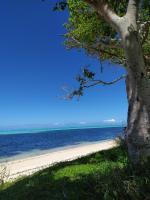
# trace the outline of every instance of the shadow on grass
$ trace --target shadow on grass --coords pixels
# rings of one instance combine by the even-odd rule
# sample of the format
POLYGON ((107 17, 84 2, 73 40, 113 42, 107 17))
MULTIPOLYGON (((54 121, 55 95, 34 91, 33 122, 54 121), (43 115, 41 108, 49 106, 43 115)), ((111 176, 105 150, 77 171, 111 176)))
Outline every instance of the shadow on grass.
POLYGON ((8 185, 4 185, 1 189, 0 196, 0 200, 104 200, 111 200, 115 199, 122 200, 138 200, 150 199, 150 183, 149 170, 143 174, 135 174, 132 169, 128 162, 126 151, 119 147, 110 150, 104 151, 82 158, 78 159, 74 161, 61 163, 54 166, 41 171, 29 177, 27 177, 12 184, 8 185))

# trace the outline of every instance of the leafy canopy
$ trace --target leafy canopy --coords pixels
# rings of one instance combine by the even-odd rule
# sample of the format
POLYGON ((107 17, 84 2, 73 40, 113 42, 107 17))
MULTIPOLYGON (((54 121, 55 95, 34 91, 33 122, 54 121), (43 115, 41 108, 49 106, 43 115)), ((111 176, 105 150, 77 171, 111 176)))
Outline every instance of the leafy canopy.
MULTIPOLYGON (((56 4, 55 10, 64 10, 67 6, 69 13, 69 17, 68 21, 65 25, 67 32, 65 36, 65 44, 69 49, 72 48, 84 49, 88 55, 93 56, 102 61, 103 60, 108 59, 114 63, 116 63, 126 66, 126 60, 124 55, 124 51, 119 34, 97 13, 94 9, 83 0, 64 0, 56 4)), ((139 40, 142 46, 146 65, 148 74, 150 77, 150 23, 145 27, 146 33, 140 32, 141 27, 145 22, 150 21, 150 0, 141 0, 140 6, 139 8, 138 19, 137 23, 139 28, 139 40)), ((95 73, 92 72, 85 68, 82 74, 77 77, 77 81, 80 83, 79 89, 70 94, 68 98, 72 98, 74 96, 82 96, 85 88, 99 84, 105 84, 109 85, 116 82, 125 77, 122 76, 115 80, 111 82, 106 82, 99 80, 95 80, 95 73)), ((105 0, 106 3, 121 17, 125 15, 129 1, 127 0, 117 1, 119 0, 105 0)))
MULTIPOLYGON (((125 64, 124 52, 123 51, 118 33, 116 33, 104 19, 98 15, 96 11, 83 0, 67 0, 68 8, 70 16, 67 24, 65 24, 67 30, 67 34, 65 35, 66 39, 65 45, 69 48, 82 48, 90 55, 96 56, 97 58, 104 59, 109 59, 114 62, 120 63, 121 64, 125 64)), ((116 0, 105 0, 109 5, 119 16, 123 16, 126 12, 127 7, 128 3, 128 0, 124 0, 120 1, 116 0)), ((150 0, 142 0, 140 6, 138 23, 141 24, 150 19, 150 0)), ((150 55, 150 28, 148 32, 148 36, 143 44, 143 50, 145 55, 150 55)))

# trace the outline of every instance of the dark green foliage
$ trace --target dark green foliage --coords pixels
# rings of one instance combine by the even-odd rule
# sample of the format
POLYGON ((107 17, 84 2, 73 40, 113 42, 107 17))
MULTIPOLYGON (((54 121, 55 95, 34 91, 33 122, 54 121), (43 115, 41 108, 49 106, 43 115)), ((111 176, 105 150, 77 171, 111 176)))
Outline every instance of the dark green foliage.
MULTIPOLYGON (((67 24, 65 25, 67 30, 67 34, 65 35, 66 39, 65 45, 69 48, 83 48, 87 54, 95 57, 102 60, 108 59, 115 63, 121 64, 125 66, 125 60, 124 51, 122 46, 120 42, 118 33, 99 15, 98 15, 96 11, 83 0, 68 0, 69 19, 67 24)), ((120 16, 125 15, 127 8, 128 0, 117 1, 119 0, 105 0, 114 11, 120 16)), ((138 20, 140 24, 148 20, 150 16, 150 0, 142 0, 140 6, 138 16, 138 20)), ((150 40, 148 36, 147 38, 143 43, 143 53, 147 55, 147 49, 150 49, 150 40)), ((150 66, 148 63, 148 68, 150 66)), ((149 33, 150 36, 150 30, 149 33)))
POLYGON ((85 68, 83 70, 83 74, 85 78, 92 79, 93 79, 93 78, 95 75, 96 74, 92 72, 85 68))
POLYGON ((0 200, 140 200, 149 199, 150 195, 150 165, 149 165, 141 171, 137 170, 133 170, 128 160, 127 154, 125 149, 121 146, 113 149, 104 151, 97 153, 78 159, 74 161, 61 163, 49 168, 44 170, 29 177, 19 180, 14 183, 10 184, 5 184, 1 189, 0 196, 0 200))
MULTIPOLYGON (((72 48, 84 49, 87 54, 93 56, 102 61, 108 59, 114 63, 120 64, 126 67, 126 59, 124 54, 124 50, 121 42, 119 34, 112 28, 110 24, 105 21, 102 16, 100 16, 94 8, 89 5, 83 0, 66 0, 69 13, 69 17, 68 21, 65 25, 67 32, 65 36, 65 44, 69 49, 72 48)), ((93 79, 95 75, 93 72, 89 72, 85 67, 83 74, 78 76, 77 80, 80 84, 78 89, 74 90, 71 94, 67 95, 67 99, 71 99, 75 96, 79 97, 83 95, 84 89, 90 86, 94 86, 98 84, 89 82, 93 79)), ((149 77, 150 77, 150 30, 144 39, 139 34, 139 41, 142 45, 143 49, 143 54, 145 58, 146 69, 149 77)), ((129 0, 124 0, 120 1, 116 0, 104 0, 119 16, 124 16, 126 13, 129 0)), ((142 0, 139 8, 138 19, 138 28, 144 22, 149 19, 150 15, 150 0, 142 0)), ((102 81, 99 82, 101 85, 102 81)), ((149 25, 148 28, 149 31, 149 25)))
POLYGON ((141 8, 140 19, 144 21, 145 20, 147 20, 150 16, 150 1, 148 0, 145 0, 141 1, 141 8))
POLYGON ((66 1, 64 0, 65 1, 61 1, 57 3, 56 3, 53 9, 55 11, 63 11, 67 6, 68 5, 66 1))
POLYGON ((84 88, 86 88, 89 86, 86 84, 91 82, 89 81, 94 81, 95 73, 89 70, 88 67, 84 67, 82 71, 82 74, 77 76, 76 79, 79 83, 79 88, 75 90, 69 94, 68 94, 67 98, 70 99, 71 99, 75 96, 77 96, 79 98, 81 96, 83 96, 84 88))
MULTIPOLYGON (((126 66, 126 60, 124 55, 124 51, 121 43, 120 42, 118 33, 114 29, 90 6, 83 0, 60 0, 55 6, 54 10, 64 10, 67 6, 69 13, 69 17, 68 21, 65 25, 67 32, 65 36, 65 44, 68 49, 73 48, 84 49, 87 54, 95 57, 98 59, 104 60, 108 59, 112 62, 126 66)), ((138 20, 138 25, 143 24, 144 22, 149 20, 150 14, 150 0, 142 0, 139 7, 138 20)), ((117 1, 119 0, 104 0, 119 16, 125 15, 129 1, 127 0, 117 1)), ((146 62, 146 66, 148 74, 150 74, 150 58, 149 54, 150 44, 150 28, 148 28, 148 38, 146 35, 146 39, 141 38, 141 43, 143 48, 143 52, 146 62)))
MULTIPOLYGON (((92 8, 88 5, 82 0, 68 0, 68 6, 70 15, 68 23, 65 25, 67 29, 66 39, 66 43, 65 43, 68 48, 74 48, 72 47, 79 48, 83 48, 89 54, 95 56, 99 58, 100 57, 105 59, 106 58, 102 51, 102 50, 106 49, 106 44, 110 43, 110 38, 114 38, 116 36, 116 32, 111 28, 109 24, 105 23, 105 21, 95 12, 93 8, 92 8), (101 56, 100 55, 101 52, 101 56)), ((105 51, 105 54, 107 54, 107 51, 105 51)))

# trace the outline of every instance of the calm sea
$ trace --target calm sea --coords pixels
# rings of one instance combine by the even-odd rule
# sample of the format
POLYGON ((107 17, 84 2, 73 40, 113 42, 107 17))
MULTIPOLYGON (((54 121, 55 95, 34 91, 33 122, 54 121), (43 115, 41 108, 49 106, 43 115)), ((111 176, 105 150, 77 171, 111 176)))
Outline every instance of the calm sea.
POLYGON ((60 130, 54 130, 44 131, 35 133, 29 132, 31 133, 21 133, 17 132, 17 134, 15 134, 11 132, 11 134, 0 134, 0 162, 11 159, 16 158, 18 158, 22 156, 26 156, 38 154, 41 154, 47 151, 54 151, 59 148, 66 148, 70 146, 96 142, 115 138, 116 136, 121 135, 123 131, 123 127, 111 127, 107 128, 92 128, 60 130))

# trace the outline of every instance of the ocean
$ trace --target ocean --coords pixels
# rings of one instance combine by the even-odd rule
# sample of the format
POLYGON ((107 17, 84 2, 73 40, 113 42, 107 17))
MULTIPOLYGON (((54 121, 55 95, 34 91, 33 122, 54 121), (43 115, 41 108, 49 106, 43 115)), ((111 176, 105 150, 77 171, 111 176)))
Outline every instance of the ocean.
POLYGON ((53 130, 49 130, 43 131, 45 130, 37 131, 31 131, 27 133, 16 131, 5 132, 5 134, 0 133, 0 162, 16 159, 21 157, 27 157, 31 155, 37 155, 50 151, 55 151, 58 149, 63 149, 67 148, 71 146, 80 145, 98 142, 105 140, 113 139, 114 138, 122 134, 124 128, 120 127, 108 127, 106 128, 85 128, 79 129, 53 130))

